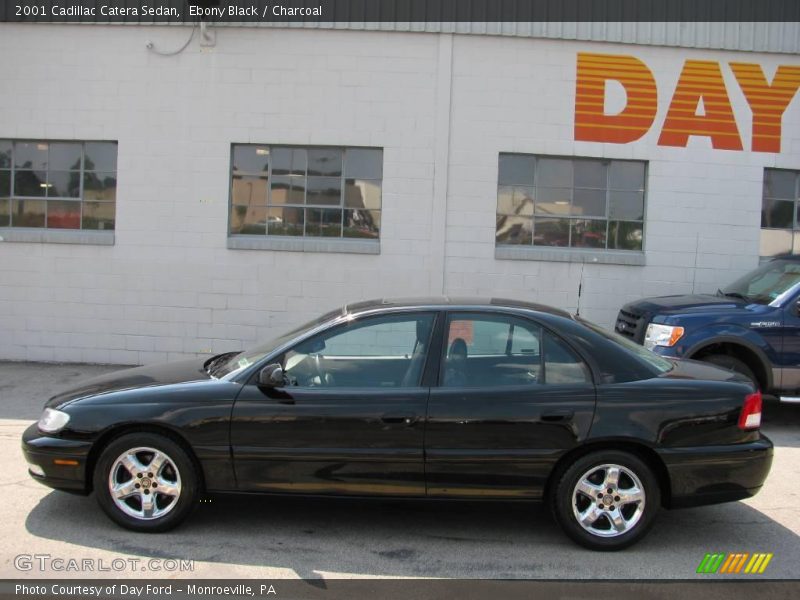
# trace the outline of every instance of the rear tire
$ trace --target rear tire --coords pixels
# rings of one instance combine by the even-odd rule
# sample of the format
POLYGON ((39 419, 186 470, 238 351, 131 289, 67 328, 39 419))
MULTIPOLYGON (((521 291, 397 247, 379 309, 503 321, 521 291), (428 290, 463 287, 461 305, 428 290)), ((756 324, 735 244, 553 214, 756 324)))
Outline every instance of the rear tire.
POLYGON ((651 469, 644 461, 629 453, 613 450, 601 450, 582 457, 566 468, 551 493, 550 504, 555 518, 567 536, 579 544, 592 550, 607 551, 621 550, 639 541, 647 532, 653 523, 661 503, 659 484, 651 469))
POLYGON ((761 389, 756 377, 752 370, 746 363, 735 357, 725 354, 711 354, 701 357, 699 360, 713 364, 727 370, 733 371, 749 378, 758 389, 761 389))
POLYGON ((178 443, 162 435, 150 433, 130 433, 113 440, 103 451, 97 463, 93 476, 94 490, 100 507, 117 524, 125 528, 141 532, 161 532, 169 530, 180 524, 194 508, 198 498, 199 480, 192 459, 178 443))

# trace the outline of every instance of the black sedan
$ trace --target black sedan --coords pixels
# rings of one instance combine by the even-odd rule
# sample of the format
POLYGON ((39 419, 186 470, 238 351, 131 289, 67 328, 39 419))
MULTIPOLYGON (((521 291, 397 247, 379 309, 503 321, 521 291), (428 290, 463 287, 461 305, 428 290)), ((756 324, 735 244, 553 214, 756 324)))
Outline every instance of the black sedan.
POLYGON ((613 550, 631 545, 646 533, 660 508, 718 503, 752 497, 761 487, 772 464, 773 444, 760 433, 761 395, 748 380, 732 372, 692 361, 661 358, 637 345, 560 310, 513 300, 438 299, 371 301, 346 306, 251 351, 128 370, 94 379, 50 399, 39 422, 23 433, 23 448, 32 477, 53 488, 86 494, 94 491, 101 507, 117 524, 139 531, 164 531, 184 520, 203 494, 227 492, 523 500, 545 500, 567 535, 590 549, 613 550))

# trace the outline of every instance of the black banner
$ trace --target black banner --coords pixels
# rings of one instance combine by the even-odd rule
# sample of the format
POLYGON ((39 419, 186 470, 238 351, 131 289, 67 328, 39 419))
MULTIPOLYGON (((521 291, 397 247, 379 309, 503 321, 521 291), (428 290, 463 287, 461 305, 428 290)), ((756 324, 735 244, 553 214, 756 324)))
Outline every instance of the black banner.
POLYGON ((678 22, 800 22, 800 2, 795 0, 207 0, 5 0, 0 5, 0 22, 51 22, 124 23, 193 22, 197 21, 254 23, 261 22, 416 22, 678 22))
POLYGON ((689 600, 695 598, 706 600, 729 600, 763 598, 774 600, 793 600, 800 597, 800 580, 729 579, 724 581, 717 580, 635 581, 574 580, 566 581, 532 580, 422 580, 418 579, 392 580, 361 579, 255 580, 155 580, 144 577, 140 579, 78 580, 0 580, 0 599, 95 599, 120 598, 146 600, 230 599, 235 600, 249 598, 291 600, 358 600, 363 598, 386 600, 434 600, 457 599, 528 600, 541 597, 547 600, 620 597, 641 600, 689 600))

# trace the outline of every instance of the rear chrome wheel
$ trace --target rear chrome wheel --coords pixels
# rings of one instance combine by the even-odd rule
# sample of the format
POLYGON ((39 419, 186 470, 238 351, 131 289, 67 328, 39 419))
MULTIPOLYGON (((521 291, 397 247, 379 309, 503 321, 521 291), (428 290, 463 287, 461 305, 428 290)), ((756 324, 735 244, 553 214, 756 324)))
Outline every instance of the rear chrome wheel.
POLYGON ((662 501, 658 481, 650 465, 634 454, 615 450, 599 450, 579 458, 559 471, 557 480, 551 488, 550 502, 554 516, 566 534, 579 544, 594 550, 619 550, 631 545, 643 537, 653 522, 662 501))
POLYGON ((199 491, 199 477, 192 459, 181 445, 169 437, 153 433, 138 432, 123 435, 110 443, 102 452, 98 460, 93 476, 95 494, 102 509, 113 521, 126 528, 138 531, 149 532, 166 531, 178 525, 195 507, 199 491))
POLYGON ((591 534, 602 537, 615 537, 623 534, 635 527, 640 520, 645 509, 646 499, 643 485, 635 473, 622 465, 612 464, 603 464, 586 471, 579 479, 573 490, 572 503, 574 516, 580 525, 591 534))
POLYGON ((181 489, 180 473, 174 461, 164 452, 150 447, 137 447, 124 452, 116 459, 110 471, 108 483, 109 491, 116 506, 124 513, 135 518, 145 520, 156 519, 165 515, 175 508, 180 497, 181 489))

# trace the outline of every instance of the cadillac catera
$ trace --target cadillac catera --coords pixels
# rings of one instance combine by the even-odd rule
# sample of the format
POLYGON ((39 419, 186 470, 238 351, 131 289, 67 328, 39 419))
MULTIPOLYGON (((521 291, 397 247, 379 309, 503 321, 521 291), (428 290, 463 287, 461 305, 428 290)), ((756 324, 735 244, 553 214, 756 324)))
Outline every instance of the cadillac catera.
POLYGON ((22 443, 31 476, 52 488, 94 495, 107 515, 121 526, 140 531, 164 531, 185 520, 202 495, 225 492, 545 501, 568 537, 593 550, 615 550, 631 545, 646 533, 660 509, 734 501, 752 496, 761 488, 772 464, 773 444, 760 432, 761 394, 748 379, 733 372, 699 362, 661 357, 619 336, 559 310, 518 301, 434 298, 372 301, 345 306, 252 350, 181 362, 130 369, 99 377, 49 399, 39 422, 26 430, 22 443))

